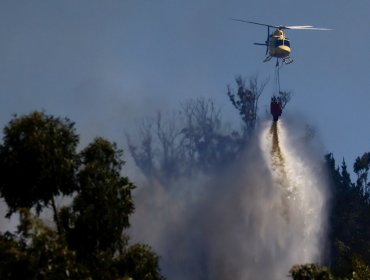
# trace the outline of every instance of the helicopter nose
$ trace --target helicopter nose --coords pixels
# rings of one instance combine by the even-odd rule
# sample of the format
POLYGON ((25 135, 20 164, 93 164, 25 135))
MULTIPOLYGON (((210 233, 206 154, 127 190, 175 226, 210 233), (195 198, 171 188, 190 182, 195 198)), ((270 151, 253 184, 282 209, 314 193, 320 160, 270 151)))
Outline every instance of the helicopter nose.
POLYGON ((290 47, 286 46, 282 45, 284 46, 279 46, 277 49, 277 53, 278 55, 276 56, 283 58, 289 56, 289 55, 291 51, 290 47))

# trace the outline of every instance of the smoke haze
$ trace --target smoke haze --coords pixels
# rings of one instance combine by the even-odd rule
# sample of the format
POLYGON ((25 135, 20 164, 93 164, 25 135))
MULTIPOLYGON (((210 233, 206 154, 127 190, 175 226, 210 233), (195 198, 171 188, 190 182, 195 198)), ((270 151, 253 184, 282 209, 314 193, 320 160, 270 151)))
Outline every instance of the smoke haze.
POLYGON ((322 162, 302 129, 297 131, 291 124, 266 122, 262 123, 254 139, 244 155, 242 160, 212 178, 185 178, 169 188, 158 183, 149 183, 136 193, 136 211, 132 220, 132 235, 136 241, 149 243, 161 257, 161 266, 164 274, 170 279, 283 279, 287 276, 292 265, 313 262, 320 262, 325 239, 327 184, 322 171, 322 162))

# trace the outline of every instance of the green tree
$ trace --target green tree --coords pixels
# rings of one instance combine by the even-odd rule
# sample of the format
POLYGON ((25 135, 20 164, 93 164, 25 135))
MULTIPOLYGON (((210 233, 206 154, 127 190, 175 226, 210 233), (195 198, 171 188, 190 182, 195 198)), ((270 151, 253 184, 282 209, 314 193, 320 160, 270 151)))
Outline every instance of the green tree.
MULTIPOLYGON (((370 220, 370 207, 368 198, 369 194, 363 189, 363 184, 358 181, 355 185, 351 180, 350 174, 347 170, 347 165, 343 159, 341 167, 336 166, 333 154, 328 154, 326 158, 331 186, 332 199, 330 215, 330 226, 329 237, 331 257, 331 269, 334 275, 338 277, 346 277, 349 279, 370 279, 370 275, 368 275, 368 266, 370 263, 370 225, 368 221, 370 220), (366 274, 368 278, 361 278, 366 274)), ((361 158, 358 158, 354 166, 354 171, 359 174, 359 178, 365 178, 362 174, 366 172, 366 159, 361 162, 361 158)))
POLYGON ((0 279, 92 279, 87 268, 76 261, 75 252, 69 249, 68 245, 63 237, 52 229, 46 226, 39 218, 35 217, 26 209, 20 209, 20 224, 18 228, 17 234, 7 234, 0 237, 0 255, 1 259, 0 268, 0 279))
POLYGON ((19 208, 25 207, 28 208, 35 207, 39 213, 43 207, 51 205, 56 214, 56 209, 54 201, 54 197, 61 194, 66 195, 70 194, 77 189, 74 180, 74 176, 76 168, 76 148, 79 138, 74 129, 74 123, 67 119, 56 118, 52 116, 48 116, 41 112, 34 112, 30 114, 22 117, 15 116, 4 129, 3 143, 0 147, 0 167, 2 176, 0 182, 0 194, 5 200, 9 208, 8 217, 19 208))
POLYGON ((370 188, 370 182, 368 182, 368 174, 370 167, 370 152, 368 153, 364 153, 361 157, 357 157, 355 162, 354 165, 354 171, 357 175, 357 186, 362 189, 364 193, 368 193, 370 188))
MULTIPOLYGON (((110 266, 110 262, 115 254, 123 252, 127 242, 127 237, 123 235, 123 230, 129 227, 129 215, 133 212, 134 208, 131 193, 134 186, 127 177, 122 177, 120 173, 123 162, 121 159, 122 151, 117 149, 116 145, 102 138, 98 138, 80 153, 81 164, 80 169, 77 175, 79 186, 79 191, 70 208, 63 208, 61 216, 66 234, 70 244, 76 250, 80 260, 87 263, 91 270, 102 265, 110 266)), ((102 271, 96 271, 97 274, 102 271)))
POLYGON ((14 117, 4 130, 4 142, 0 147, 0 165, 7 173, 1 175, 0 190, 9 208, 9 214, 17 211, 20 215, 20 223, 16 233, 0 234, 0 279, 129 279, 136 275, 146 275, 144 279, 165 279, 160 275, 158 256, 145 245, 128 246, 129 237, 124 231, 130 226, 129 217, 133 212, 134 206, 131 193, 134 187, 127 177, 121 175, 123 163, 122 150, 118 149, 116 144, 102 138, 97 138, 79 153, 75 152, 79 137, 75 133, 73 123, 66 119, 55 118, 39 112, 35 112, 20 118, 14 117), (30 208, 36 207, 37 214, 51 203, 53 206, 57 231, 32 214, 30 208), (58 211, 55 206, 54 196, 61 194, 69 195, 73 202, 58 211))
POLYGON ((295 280, 333 280, 336 278, 334 278, 326 267, 322 267, 317 264, 306 264, 304 265, 294 265, 290 271, 290 276, 295 280))
POLYGON ((16 280, 19 279, 27 279, 28 275, 32 274, 31 268, 29 264, 29 260, 27 254, 24 252, 22 244, 14 240, 13 241, 13 235, 9 234, 0 235, 0 279, 16 280))
POLYGON ((163 280, 165 279, 160 273, 158 269, 159 265, 158 266, 159 259, 157 255, 153 252, 150 246, 142 244, 135 244, 129 248, 126 252, 117 262, 117 267, 120 272, 120 275, 129 275, 132 279, 153 280, 163 280))

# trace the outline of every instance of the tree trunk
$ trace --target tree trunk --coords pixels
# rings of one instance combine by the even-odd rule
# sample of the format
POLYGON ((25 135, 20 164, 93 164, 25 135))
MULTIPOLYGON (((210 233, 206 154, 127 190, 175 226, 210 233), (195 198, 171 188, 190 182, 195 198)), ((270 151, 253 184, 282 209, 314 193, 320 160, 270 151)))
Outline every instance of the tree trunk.
POLYGON ((51 202, 54 214, 54 220, 56 224, 57 228, 57 231, 59 235, 63 232, 62 231, 59 217, 56 206, 54 198, 54 195, 51 200, 51 202))

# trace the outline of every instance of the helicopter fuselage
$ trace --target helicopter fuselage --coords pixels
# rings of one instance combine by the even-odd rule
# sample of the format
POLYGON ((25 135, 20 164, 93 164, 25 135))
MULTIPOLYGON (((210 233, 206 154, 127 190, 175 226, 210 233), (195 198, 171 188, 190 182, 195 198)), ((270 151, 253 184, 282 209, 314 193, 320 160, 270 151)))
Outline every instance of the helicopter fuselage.
POLYGON ((271 57, 282 58, 282 59, 288 57, 291 51, 290 44, 290 42, 282 30, 278 29, 276 29, 269 37, 268 46, 269 54, 271 57))

